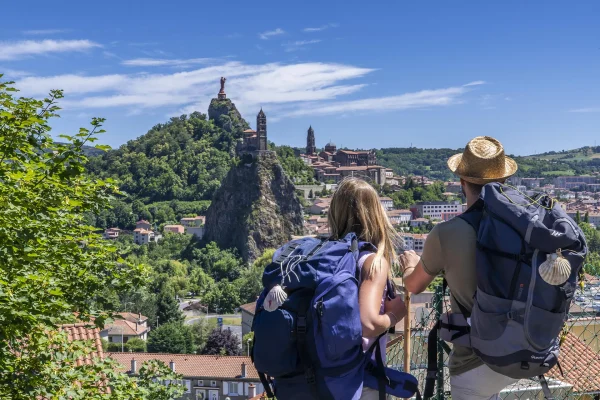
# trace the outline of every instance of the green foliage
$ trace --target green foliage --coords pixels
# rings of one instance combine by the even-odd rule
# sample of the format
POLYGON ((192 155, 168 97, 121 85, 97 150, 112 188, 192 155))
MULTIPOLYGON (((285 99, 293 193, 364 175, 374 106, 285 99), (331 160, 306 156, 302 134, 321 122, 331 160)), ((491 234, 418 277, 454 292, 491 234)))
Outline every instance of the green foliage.
POLYGON ((237 282, 240 292, 240 303, 248 303, 256 301, 256 300, 263 288, 262 281, 262 275, 266 266, 271 262, 275 249, 267 249, 252 265, 252 266, 244 270, 241 277, 237 282))
POLYGON ((194 342, 194 333, 190 327, 179 322, 171 322, 166 324, 162 324, 157 328, 152 330, 148 337, 147 346, 148 352, 154 353, 159 352, 165 353, 186 354, 191 354, 196 350, 194 342))
POLYGON ((235 283, 225 280, 221 280, 211 287, 202 298, 203 303, 209 307, 209 310, 215 310, 220 313, 232 313, 240 303, 239 289, 235 283))
POLYGON ((55 102, 63 93, 55 90, 43 101, 14 97, 15 90, 9 82, 0 84, 0 201, 2 208, 0 215, 0 325, 0 397, 20 400, 40 398, 101 399, 109 397, 113 399, 147 398, 165 400, 182 393, 179 387, 162 388, 147 377, 178 379, 172 372, 158 366, 146 367, 138 377, 130 377, 115 370, 115 364, 110 360, 96 360, 90 365, 77 366, 75 361, 95 351, 94 344, 80 341, 69 342, 66 333, 59 331, 58 325, 65 322, 74 322, 76 318, 102 326, 110 314, 112 299, 107 298, 105 287, 118 292, 143 285, 148 271, 142 266, 127 262, 120 257, 112 243, 102 240, 86 222, 85 214, 101 212, 119 191, 111 180, 91 179, 85 174, 86 157, 82 147, 96 140, 96 134, 102 133, 102 119, 93 118, 90 129, 81 128, 74 136, 60 136, 66 143, 54 143, 50 134, 49 120, 59 109, 55 102), (107 385, 100 382, 108 382, 112 390, 111 396, 107 392, 107 385))
POLYGON ((215 328, 210 334, 204 347, 202 350, 201 354, 231 356, 236 356, 241 355, 240 341, 237 336, 227 329, 223 329, 215 328))
POLYGON ((216 328, 217 324, 216 318, 200 318, 193 323, 190 327, 193 333, 194 345, 198 352, 202 352, 202 350, 205 346, 209 336, 212 331, 216 328))
POLYGON ((179 304, 172 294, 168 291, 164 291, 159 295, 157 303, 157 310, 158 324, 161 326, 170 322, 182 322, 184 318, 179 308, 179 304))
POLYGON ((295 155, 294 149, 288 146, 270 146, 274 149, 281 164, 287 176, 291 179, 294 184, 300 185, 313 184, 317 182, 314 177, 314 170, 301 159, 295 155))
POLYGON ((220 250, 216 243, 212 242, 206 245, 206 247, 194 251, 194 258, 196 259, 199 266, 213 277, 215 281, 226 279, 233 280, 239 277, 243 265, 242 261, 233 250, 220 250))
POLYGON ((145 352, 146 350, 146 341, 141 339, 142 338, 130 338, 125 344, 126 348, 126 351, 135 352, 145 352))
POLYGON ((388 168, 393 169, 396 174, 406 176, 410 175, 425 176, 434 179, 445 181, 453 179, 453 175, 448 168, 446 163, 448 158, 463 150, 445 149, 420 149, 419 148, 384 148, 377 151, 376 156, 379 164, 388 168))

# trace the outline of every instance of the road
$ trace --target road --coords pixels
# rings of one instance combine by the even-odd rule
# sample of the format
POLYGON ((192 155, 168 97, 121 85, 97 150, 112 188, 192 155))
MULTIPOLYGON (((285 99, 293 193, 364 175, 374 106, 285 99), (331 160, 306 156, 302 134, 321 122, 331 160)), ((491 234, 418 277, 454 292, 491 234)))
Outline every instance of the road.
POLYGON ((194 323, 194 321, 196 321, 203 318, 215 318, 219 317, 228 318, 240 318, 242 317, 238 314, 223 315, 221 314, 213 314, 209 315, 205 315, 191 318, 185 321, 185 324, 190 325, 194 323))
MULTIPOLYGON (((195 317, 185 321, 185 324, 192 325, 196 321, 203 318, 215 318, 219 317, 228 318, 241 318, 240 314, 224 315, 219 314, 210 315, 195 317)), ((233 334, 237 336, 241 343, 242 337, 242 329, 241 325, 223 325, 222 329, 226 330, 227 329, 231 330, 233 334)))

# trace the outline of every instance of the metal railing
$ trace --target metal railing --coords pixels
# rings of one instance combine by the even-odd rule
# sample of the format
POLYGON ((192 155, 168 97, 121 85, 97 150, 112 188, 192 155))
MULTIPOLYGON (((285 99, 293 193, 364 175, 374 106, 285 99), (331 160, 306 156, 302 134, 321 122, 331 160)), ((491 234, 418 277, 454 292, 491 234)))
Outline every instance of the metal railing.
MULTIPOLYGON (((598 298, 597 307, 592 300, 592 307, 573 302, 566 326, 568 333, 561 346, 559 361, 562 372, 556 367, 545 375, 555 400, 570 399, 600 399, 600 312, 600 288, 592 288, 591 299, 598 298)), ((442 290, 442 285, 438 285, 430 302, 424 307, 419 307, 415 312, 411 312, 410 346, 410 373, 418 379, 421 393, 424 389, 427 370, 427 336, 442 313, 448 311, 450 306, 449 298, 442 290)), ((501 399, 516 399, 523 400, 544 399, 541 387, 536 377, 535 379, 522 379, 504 389, 500 394, 501 399)), ((447 345, 439 339, 437 347, 438 357, 438 370, 443 372, 438 374, 434 398, 438 400, 451 399, 448 363, 447 345)), ((404 371, 404 334, 398 331, 398 336, 388 342, 387 355, 388 366, 404 371)), ((575 296, 581 301, 581 297, 575 296)))

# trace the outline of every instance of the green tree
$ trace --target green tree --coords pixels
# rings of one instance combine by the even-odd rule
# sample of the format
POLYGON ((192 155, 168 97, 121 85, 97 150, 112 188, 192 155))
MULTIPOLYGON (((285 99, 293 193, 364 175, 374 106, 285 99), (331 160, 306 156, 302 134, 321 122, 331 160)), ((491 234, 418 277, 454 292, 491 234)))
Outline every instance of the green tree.
POLYGON ((214 285, 202 298, 203 303, 208 306, 210 310, 216 310, 220 313, 232 313, 240 305, 239 288, 233 283, 225 280, 221 280, 214 285))
POLYGON ((194 251, 195 257, 199 266, 205 271, 213 277, 215 281, 219 281, 223 279, 234 280, 239 277, 243 263, 232 250, 221 250, 215 242, 212 242, 207 244, 204 248, 194 251))
POLYGON ((197 350, 201 352, 205 345, 212 330, 216 328, 217 323, 216 318, 200 318, 190 325, 193 335, 194 345, 197 350))
POLYGON ((268 249, 248 268, 242 272, 241 278, 236 281, 236 283, 240 291, 240 303, 248 303, 256 301, 256 300, 263 288, 262 281, 262 276, 265 268, 271 261, 275 250, 271 249, 268 249))
POLYGON ((161 293, 158 298, 157 305, 157 312, 158 322, 159 326, 171 322, 182 322, 184 318, 183 314, 179 308, 179 304, 172 293, 172 292, 167 291, 161 293))
POLYGON ((579 210, 576 212, 575 221, 578 225, 579 224, 581 223, 581 219, 580 212, 579 210))
POLYGON ((145 352, 146 350, 146 341, 142 339, 138 338, 130 338, 125 344, 127 351, 134 352, 145 352))
POLYGON ((149 374, 158 379, 178 379, 177 375, 158 365, 145 365, 137 378, 116 372, 115 361, 95 359, 91 364, 77 365, 77 361, 95 351, 95 344, 79 341, 70 342, 66 333, 60 331, 59 324, 83 321, 102 327, 111 314, 111 303, 105 296, 108 286, 119 293, 144 284, 148 272, 143 266, 131 264, 119 257, 113 244, 103 240, 86 222, 86 215, 106 209, 118 190, 112 181, 89 178, 85 172, 87 160, 83 148, 101 133, 102 119, 93 119, 91 130, 83 128, 73 136, 61 135, 62 144, 54 142, 50 133, 49 118, 57 116, 56 100, 62 98, 62 91, 53 91, 42 101, 26 98, 15 98, 12 82, 0 83, 0 201, 2 208, 0 215, 0 335, 0 363, 3 372, 0 376, 0 398, 23 400, 42 398, 100 399, 108 397, 107 388, 111 388, 111 398, 146 398, 165 400, 182 395, 180 386, 162 387, 148 378, 149 374))
POLYGON ((308 198, 311 199, 315 198, 314 197, 314 194, 312 188, 309 192, 308 198))
POLYGON ((589 213, 587 210, 586 213, 585 212, 583 222, 588 223, 589 223, 589 213))
POLYGON ((172 323, 162 324, 157 328, 152 330, 148 336, 147 347, 148 352, 157 353, 192 354, 195 350, 193 333, 190 327, 178 322, 170 322, 172 323))

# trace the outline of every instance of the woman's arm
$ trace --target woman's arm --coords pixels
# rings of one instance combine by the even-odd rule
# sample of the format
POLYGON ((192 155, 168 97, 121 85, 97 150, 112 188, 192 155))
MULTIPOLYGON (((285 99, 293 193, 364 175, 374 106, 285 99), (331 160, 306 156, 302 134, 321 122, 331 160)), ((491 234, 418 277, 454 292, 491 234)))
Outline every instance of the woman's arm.
POLYGON ((371 276, 369 277, 375 255, 369 256, 363 265, 361 273, 363 278, 359 291, 359 303, 363 333, 363 337, 376 337, 383 333, 405 316, 406 310, 401 298, 397 297, 393 300, 386 302, 385 307, 386 314, 381 315, 380 311, 383 294, 387 283, 389 265, 385 259, 381 260, 381 268, 371 276))

